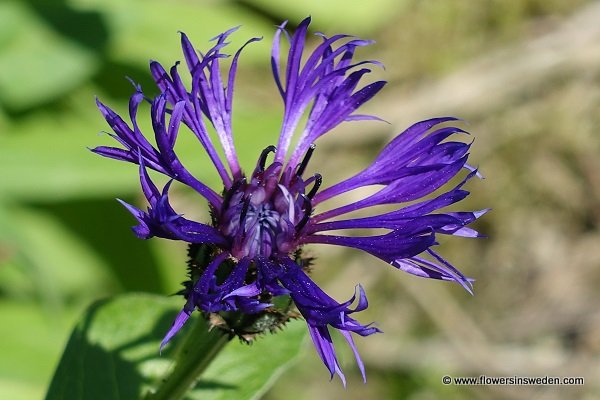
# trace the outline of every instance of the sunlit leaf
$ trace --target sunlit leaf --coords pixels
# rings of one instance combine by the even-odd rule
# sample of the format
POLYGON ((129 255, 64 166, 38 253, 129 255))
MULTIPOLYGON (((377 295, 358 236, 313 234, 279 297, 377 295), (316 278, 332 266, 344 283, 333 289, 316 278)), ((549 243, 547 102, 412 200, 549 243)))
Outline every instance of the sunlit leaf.
MULTIPOLYGON (((77 0, 88 9, 93 9, 105 15, 111 31, 114 35, 114 40, 109 47, 109 53, 113 58, 122 62, 132 63, 147 68, 149 58, 168 63, 184 59, 180 52, 178 31, 185 31, 199 49, 206 47, 210 38, 235 26, 242 25, 242 33, 232 37, 232 50, 252 36, 264 36, 273 32, 273 25, 268 21, 246 12, 229 2, 213 2, 142 0, 123 1, 115 0, 77 0)), ((255 59, 265 54, 266 48, 261 50, 251 45, 247 50, 246 59, 255 59)), ((268 64, 268 58, 264 58, 261 63, 268 64)))
POLYGON ((263 337, 250 346, 237 341, 230 343, 223 353, 213 362, 193 391, 187 396, 185 400, 225 400, 232 399, 247 400, 260 398, 281 374, 294 363, 302 347, 304 337, 307 331, 305 321, 291 321, 281 332, 263 337))
MULTIPOLYGON (((184 328, 177 339, 160 354, 158 350, 160 341, 181 306, 181 299, 139 294, 131 294, 96 303, 91 307, 78 324, 71 336, 47 394, 46 400, 138 399, 169 371, 178 339, 188 331, 184 328)), ((303 322, 296 321, 277 334, 263 337, 250 347, 234 340, 218 355, 188 398, 217 399, 233 399, 240 400, 256 398, 296 357, 301 349, 306 329, 303 322)))
MULTIPOLYGON (((0 180, 0 196, 29 200, 63 200, 75 198, 120 197, 139 193, 139 180, 136 166, 118 161, 105 159, 90 152, 87 148, 103 145, 120 146, 115 141, 99 132, 111 130, 96 110, 92 93, 84 92, 65 105, 67 111, 57 115, 53 112, 39 112, 11 126, 9 135, 0 135, 0 169, 4 177, 0 180)), ((237 150, 246 168, 253 168, 263 143, 271 144, 276 137, 279 117, 278 110, 262 110, 260 114, 239 104, 234 119, 240 123, 236 134, 237 150)), ((176 147, 181 159, 194 175, 220 192, 222 185, 204 150, 192 133, 183 128, 176 147)), ((151 140, 154 134, 150 126, 149 110, 141 108, 140 113, 140 126, 151 140)), ((126 116, 126 105, 108 101, 117 111, 126 116)))

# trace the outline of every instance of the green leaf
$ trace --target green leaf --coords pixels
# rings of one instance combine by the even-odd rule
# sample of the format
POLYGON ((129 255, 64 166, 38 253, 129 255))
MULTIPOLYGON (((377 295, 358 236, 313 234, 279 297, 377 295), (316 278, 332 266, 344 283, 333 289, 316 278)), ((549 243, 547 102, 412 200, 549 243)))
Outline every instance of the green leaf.
MULTIPOLYGON (((164 286, 161 272, 159 272, 157 262, 149 251, 149 245, 155 241, 139 240, 128 227, 135 225, 135 220, 128 211, 113 199, 86 199, 44 204, 36 207, 51 215, 63 224, 65 229, 78 241, 81 247, 87 247, 103 265, 102 272, 112 278, 110 286, 101 283, 110 281, 96 279, 96 285, 91 282, 80 282, 79 291, 90 292, 90 287, 96 288, 94 299, 111 294, 124 291, 137 291, 169 294, 179 290, 179 285, 171 286, 164 286)), ((62 267, 71 272, 75 268, 86 270, 91 269, 86 265, 75 265, 71 263, 62 267)), ((171 262, 168 267, 181 279, 183 274, 182 269, 172 268, 178 264, 171 262)), ((67 250, 59 249, 41 254, 54 253, 62 250, 69 255, 66 259, 76 261, 67 250)), ((175 252, 185 254, 185 249, 180 248, 175 252)), ((125 197, 125 201, 134 202, 133 199, 125 197)), ((185 266, 185 258, 179 265, 185 266)))
MULTIPOLYGON (((128 1, 112 0, 76 0, 75 3, 82 3, 86 9, 96 11, 105 16, 112 36, 108 51, 109 57, 122 63, 135 64, 146 69, 150 58, 171 65, 175 60, 183 60, 178 31, 185 31, 198 49, 207 49, 211 38, 235 26, 242 25, 242 32, 232 37, 230 51, 234 51, 249 38, 253 36, 271 36, 275 31, 271 22, 244 11, 230 2, 211 2, 148 0, 132 0, 128 1)), ((268 64, 268 40, 261 45, 249 46, 244 55, 245 60, 252 60, 268 64)))
MULTIPOLYGON (((37 113, 5 128, 10 134, 0 135, 0 170, 3 176, 0 180, 0 198, 5 197, 28 201, 62 201, 79 198, 122 197, 140 193, 137 167, 131 164, 102 158, 86 149, 101 145, 120 147, 118 143, 106 135, 98 135, 102 130, 111 131, 95 105, 92 93, 83 91, 64 102, 68 111, 60 113, 49 111, 37 113)), ((235 105, 234 123, 237 130, 234 135, 237 145, 237 151, 244 168, 251 170, 254 166, 261 150, 276 140, 280 121, 280 110, 258 110, 241 102, 235 105)), ((177 141, 176 151, 188 169, 199 179, 220 192, 222 184, 205 151, 191 132, 183 126, 177 141)), ((152 141, 153 134, 150 123, 149 106, 143 105, 140 111, 140 127, 147 137, 152 141)), ((127 119, 127 105, 101 98, 127 119)))
POLYGON ((72 309, 65 309, 58 313, 48 308, 42 308, 35 302, 24 300, 14 301, 4 298, 0 298, 0 313, 2 320, 0 327, 0 336, 2 340, 2 355, 0 359, 0 399, 21 400, 39 399, 43 397, 46 385, 52 375, 57 359, 60 355, 60 349, 64 342, 69 328, 77 318, 72 309))
MULTIPOLYGON (((75 329, 68 343, 47 394, 46 400, 138 399, 161 381, 172 368, 172 362, 178 342, 188 332, 187 325, 160 356, 158 349, 162 338, 182 305, 182 299, 142 294, 130 294, 96 303, 89 309, 75 329)), ((208 369, 187 399, 232 399, 240 400, 256 398, 265 392, 274 379, 295 359, 301 349, 306 329, 303 321, 293 321, 284 331, 261 338, 252 346, 242 344, 235 340, 228 344, 208 369)))
POLYGON ((293 365, 301 351, 307 329, 304 321, 297 320, 289 323, 284 330, 275 334, 260 338, 253 344, 249 346, 238 341, 230 344, 211 365, 205 373, 201 380, 185 399, 190 400, 223 400, 234 399, 238 400, 257 399, 261 397, 284 371, 293 365))
POLYGON ((107 267, 90 248, 83 243, 78 236, 64 226, 54 215, 30 208, 0 202, 0 245, 6 248, 6 264, 0 259, 0 291, 13 297, 36 298, 55 314, 76 297, 79 301, 88 301, 97 298, 99 294, 117 286, 107 267))
POLYGON ((27 201, 58 201, 75 198, 85 198, 105 196, 115 197, 139 192, 136 174, 136 168, 124 163, 105 160, 85 149, 101 143, 97 133, 108 127, 95 107, 93 93, 85 92, 67 102, 64 113, 51 110, 41 111, 23 118, 7 126, 5 130, 8 134, 0 135, 0 170, 3 174, 0 184, 0 197, 14 198, 27 201))
POLYGON ((55 99, 73 89, 92 76, 98 66, 97 56, 91 51, 63 37, 57 33, 24 4, 16 2, 4 2, 0 7, 0 14, 3 22, 0 28, 0 95, 0 102, 8 108, 15 110, 25 109, 55 99))

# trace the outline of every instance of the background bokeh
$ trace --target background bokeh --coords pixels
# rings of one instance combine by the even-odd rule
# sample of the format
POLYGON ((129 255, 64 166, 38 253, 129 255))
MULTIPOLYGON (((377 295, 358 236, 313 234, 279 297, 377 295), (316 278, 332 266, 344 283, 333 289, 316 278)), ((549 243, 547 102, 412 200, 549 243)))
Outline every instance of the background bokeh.
MULTIPOLYGON (((170 65, 181 58, 177 30, 185 31, 199 49, 206 48, 206 40, 234 25, 244 25, 234 38, 233 48, 251 36, 265 36, 263 42, 250 46, 242 57, 235 109, 236 142, 243 165, 250 169, 260 150, 276 139, 282 108, 269 72, 269 48, 275 24, 290 18, 292 25, 311 13, 314 31, 351 33, 378 40, 360 56, 382 60, 387 70, 374 72, 391 83, 366 108, 392 124, 362 123, 340 127, 321 141, 312 166, 332 183, 365 165, 388 139, 412 122, 434 116, 457 115, 468 121, 467 129, 473 133, 472 159, 487 179, 468 183, 472 194, 462 209, 494 208, 476 226, 488 239, 444 239, 442 253, 476 280, 474 298, 458 286, 413 278, 357 251, 317 247, 310 252, 320 257, 314 278, 339 300, 346 299, 357 281, 365 285, 371 304, 360 321, 376 320, 385 334, 357 340, 367 366, 368 384, 364 385, 348 351, 340 351, 349 377, 348 389, 328 380, 326 370, 312 350, 278 380, 266 399, 376 398, 385 399, 529 399, 598 398, 600 394, 600 230, 600 2, 547 0, 431 1, 407 0, 312 0, 292 3, 273 0, 216 1, 186 0, 34 0, 0 2, 0 399, 41 399, 73 325, 84 309, 97 298, 133 291, 173 294, 184 277, 185 248, 173 242, 137 240, 128 229, 134 222, 114 197, 142 205, 135 167, 93 155, 85 148, 110 143, 106 135, 96 135, 108 128, 94 106, 94 95, 124 114, 132 87, 123 77, 128 76, 153 91, 147 68, 149 58, 170 65), (559 387, 443 386, 441 376, 481 376, 585 376, 585 386, 559 387)), ((218 182, 192 140, 178 144, 199 177, 217 188, 218 182)), ((176 187, 174 201, 190 215, 203 216, 205 203, 176 187)))

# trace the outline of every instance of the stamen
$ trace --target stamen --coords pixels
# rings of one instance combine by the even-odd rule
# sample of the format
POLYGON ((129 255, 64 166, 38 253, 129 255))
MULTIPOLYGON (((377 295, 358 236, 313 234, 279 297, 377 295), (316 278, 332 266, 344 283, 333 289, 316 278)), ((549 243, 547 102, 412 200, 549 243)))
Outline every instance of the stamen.
POLYGON ((303 198, 304 206, 304 213, 303 217, 300 222, 296 225, 296 231, 299 231, 305 226, 309 219, 312 212, 312 206, 311 201, 306 195, 302 194, 299 195, 303 198))
POLYGON ((307 197, 312 200, 312 199, 316 194, 322 183, 322 177, 320 174, 316 173, 314 176, 315 181, 313 186, 309 193, 308 193, 307 197))
POLYGON ((249 207, 252 194, 249 195, 243 199, 243 204, 242 209, 240 214, 239 223, 240 229, 242 229, 242 232, 245 233, 245 223, 244 223, 249 207))
POLYGON ((313 143, 312 143, 306 153, 303 159, 296 172, 296 176, 301 177, 304 172, 316 147, 317 146, 313 143))
POLYGON ((222 214, 226 211, 229 206, 231 199, 241 186, 246 183, 246 177, 244 177, 234 182, 230 189, 226 191, 221 209, 221 214, 222 214))
POLYGON ((267 159, 269 153, 275 153, 277 149, 276 150, 276 146, 272 145, 270 145, 262 151, 257 164, 257 172, 261 172, 265 170, 266 163, 266 159, 267 159))

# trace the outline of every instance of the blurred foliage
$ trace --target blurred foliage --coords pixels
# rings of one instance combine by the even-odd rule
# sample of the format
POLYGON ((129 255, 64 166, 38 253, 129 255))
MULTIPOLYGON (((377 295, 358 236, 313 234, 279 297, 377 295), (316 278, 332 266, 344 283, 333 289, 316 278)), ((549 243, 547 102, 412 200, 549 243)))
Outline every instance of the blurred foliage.
MULTIPOLYGON (((132 88, 124 77, 129 76, 151 94, 154 89, 146 65, 153 58, 168 66, 181 59, 178 31, 185 31, 199 49, 205 48, 208 39, 233 26, 244 25, 233 38, 232 49, 251 36, 265 36, 262 42, 249 47, 242 57, 235 109, 236 142, 243 166, 251 169, 259 151, 275 139, 282 108, 269 75, 269 47, 274 25, 288 18, 292 26, 307 14, 313 15, 314 31, 355 33, 378 42, 365 52, 387 64, 383 74, 390 82, 385 99, 414 96, 424 84, 440 81, 474 61, 558 31, 562 23, 585 7, 585 0, 435 1, 404 0, 283 2, 272 0, 243 1, 135 0, 10 0, 0 2, 0 330, 3 341, 0 363, 0 399, 41 399, 78 315, 93 301, 106 296, 135 290, 167 295, 176 292, 184 274, 184 248, 180 244, 137 240, 127 228, 134 222, 114 197, 141 204, 135 166, 98 158, 85 149, 110 142, 100 131, 109 129, 95 108, 94 95, 125 115, 132 88)), ((323 257, 315 274, 337 298, 345 298, 355 282, 366 284, 372 306, 360 320, 378 320, 386 334, 359 341, 367 366, 369 384, 363 386, 349 354, 343 353, 351 390, 343 391, 338 382, 327 384, 326 371, 312 350, 295 371, 285 374, 267 398, 333 398, 557 398, 570 394, 591 400, 599 388, 590 375, 584 388, 510 388, 450 387, 439 384, 442 375, 506 374, 576 376, 598 370, 600 318, 597 312, 600 256, 597 246, 600 203, 598 119, 600 66, 590 51, 587 73, 565 70, 542 85, 514 82, 523 90, 488 109, 449 110, 472 121, 469 128, 475 135, 473 158, 488 179, 471 183, 470 208, 494 207, 478 228, 491 237, 484 241, 444 241, 445 254, 478 280, 474 299, 436 282, 423 282, 387 269, 377 261, 350 251, 313 252, 323 257)), ((369 160, 393 130, 365 124, 359 134, 337 135, 314 156, 329 183, 343 176, 344 171, 358 169, 357 160, 369 160)), ((196 142, 182 135, 178 148, 197 176, 218 189, 218 182, 196 142)), ((189 214, 205 218, 204 202, 175 186, 173 200, 189 214)), ((385 120, 404 111, 393 103, 374 100, 371 109, 391 110, 385 120)), ((418 111, 426 117, 440 113, 433 103, 418 111)), ((496 93, 484 93, 477 101, 483 102, 496 93)))

